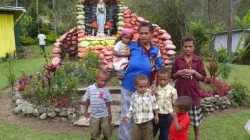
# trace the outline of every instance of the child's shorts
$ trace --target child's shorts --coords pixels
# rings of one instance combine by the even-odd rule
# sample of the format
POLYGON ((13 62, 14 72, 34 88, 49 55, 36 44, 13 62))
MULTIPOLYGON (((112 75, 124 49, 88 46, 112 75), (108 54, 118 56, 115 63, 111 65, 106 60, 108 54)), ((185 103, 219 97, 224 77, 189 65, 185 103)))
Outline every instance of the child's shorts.
POLYGON ((109 121, 108 118, 109 117, 99 118, 95 118, 91 117, 90 120, 90 126, 91 138, 96 139, 98 139, 100 136, 101 132, 103 132, 103 135, 107 137, 110 137, 111 135, 111 130, 110 126, 111 126, 109 121))

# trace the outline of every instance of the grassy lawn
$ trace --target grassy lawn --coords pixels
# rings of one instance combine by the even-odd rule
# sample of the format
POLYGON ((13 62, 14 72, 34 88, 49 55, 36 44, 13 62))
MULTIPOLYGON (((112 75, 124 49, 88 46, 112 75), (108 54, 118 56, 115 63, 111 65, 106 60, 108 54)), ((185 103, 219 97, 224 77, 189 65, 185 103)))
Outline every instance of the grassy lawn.
MULTIPOLYGON (((31 48, 33 53, 33 54, 32 58, 17 60, 14 61, 14 70, 17 78, 21 76, 21 69, 23 69, 26 74, 28 74, 40 71, 45 63, 45 58, 44 60, 43 55, 40 54, 40 49, 38 46, 34 45, 32 46, 28 46, 28 48, 31 48)), ((6 75, 7 71, 6 66, 7 66, 7 62, 3 62, 1 63, 0 64, 0 90, 7 87, 8 85, 8 81, 6 75)), ((51 54, 53 47, 51 46, 47 46, 46 49, 46 53, 50 53, 51 54)))
POLYGON ((232 74, 231 72, 229 79, 225 82, 232 83, 235 79, 235 78, 242 83, 247 86, 250 91, 250 67, 250 66, 244 65, 231 65, 232 67, 232 74))
MULTIPOLYGON (((42 58, 45 56, 41 55, 40 49, 38 45, 30 45, 32 46, 27 46, 27 48, 30 48, 32 50, 33 54, 31 58, 42 58)), ((49 46, 45 46, 45 53, 47 54, 49 54, 47 53, 52 54, 53 46, 51 45, 47 45, 49 46)))
MULTIPOLYGON (((249 118, 250 114, 250 111, 243 111, 229 116, 211 117, 205 118, 203 123, 201 127, 201 139, 204 140, 250 140, 250 135, 244 130, 244 126, 249 118)), ((56 133, 36 131, 21 126, 17 126, 4 121, 0 121, 0 139, 3 140, 10 140, 14 139, 23 140, 55 140, 59 139, 68 140, 86 140, 90 139, 88 134, 66 133, 56 133)), ((189 139, 191 140, 194 138, 192 129, 190 126, 189 139)), ((118 138, 117 134, 113 134, 111 140, 117 140, 118 138)))

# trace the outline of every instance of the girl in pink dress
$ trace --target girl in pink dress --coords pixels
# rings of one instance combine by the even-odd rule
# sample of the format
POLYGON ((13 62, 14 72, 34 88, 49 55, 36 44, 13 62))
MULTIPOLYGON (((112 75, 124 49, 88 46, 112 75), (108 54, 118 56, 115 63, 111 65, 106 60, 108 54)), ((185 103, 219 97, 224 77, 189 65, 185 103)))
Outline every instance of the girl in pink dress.
POLYGON ((116 44, 114 48, 114 57, 115 55, 113 62, 113 66, 115 70, 119 71, 120 75, 118 75, 123 77, 125 73, 125 69, 128 64, 129 60, 130 52, 128 45, 129 45, 133 38, 133 30, 127 29, 125 28, 121 33, 119 38, 117 39, 119 40, 116 44))

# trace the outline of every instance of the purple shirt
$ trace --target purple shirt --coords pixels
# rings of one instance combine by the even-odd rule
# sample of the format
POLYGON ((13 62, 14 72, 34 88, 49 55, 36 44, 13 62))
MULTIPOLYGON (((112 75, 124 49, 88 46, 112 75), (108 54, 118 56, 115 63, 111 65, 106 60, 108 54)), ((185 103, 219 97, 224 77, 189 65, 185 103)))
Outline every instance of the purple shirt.
MULTIPOLYGON (((192 105, 195 106, 199 106, 201 105, 200 94, 200 90, 199 81, 194 75, 191 80, 191 78, 187 79, 180 77, 176 77, 176 82, 175 87, 177 90, 178 96, 189 96, 192 100, 192 105)), ((190 68, 189 64, 185 61, 183 54, 176 58, 172 68, 171 74, 173 79, 173 74, 175 74, 178 70, 189 69, 191 69, 190 68)), ((203 82, 206 75, 206 74, 203 63, 200 57, 194 54, 192 59, 191 68, 195 70, 203 76, 203 78, 202 80, 203 82)))

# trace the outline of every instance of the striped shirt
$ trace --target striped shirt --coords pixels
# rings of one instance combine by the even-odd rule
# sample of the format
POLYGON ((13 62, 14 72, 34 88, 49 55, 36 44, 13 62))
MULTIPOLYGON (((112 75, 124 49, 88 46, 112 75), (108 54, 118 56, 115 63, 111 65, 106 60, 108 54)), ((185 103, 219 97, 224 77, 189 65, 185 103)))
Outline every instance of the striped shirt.
POLYGON ((156 90, 157 93, 156 96, 157 105, 159 106, 159 112, 157 113, 164 114, 168 114, 173 112, 173 105, 175 102, 177 98, 177 90, 169 84, 164 87, 162 87, 158 86, 156 90))
POLYGON ((155 117, 154 116, 153 110, 158 109, 158 105, 157 107, 155 96, 150 94, 150 90, 148 89, 146 93, 142 94, 140 94, 136 92, 132 95, 130 108, 128 114, 127 112, 127 117, 130 119, 132 116, 134 121, 137 124, 139 124, 150 121, 151 120, 155 117))
POLYGON ((107 117, 108 115, 108 108, 106 104, 107 102, 111 102, 112 101, 110 93, 108 89, 106 88, 97 88, 95 84, 94 84, 90 86, 89 86, 86 91, 86 98, 90 100, 91 116, 92 117, 96 118, 100 118, 107 117))

